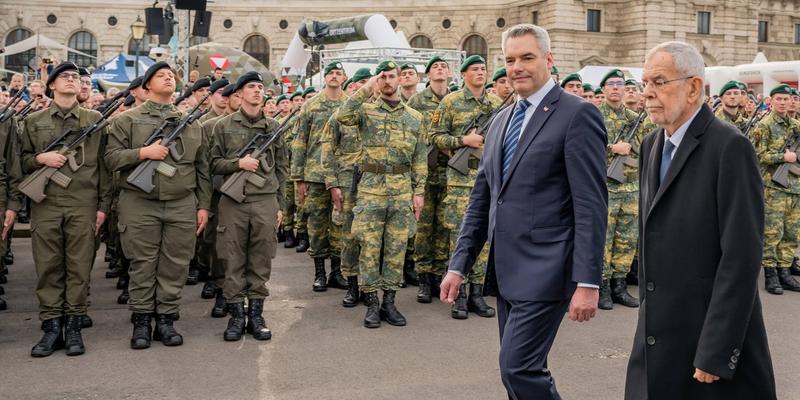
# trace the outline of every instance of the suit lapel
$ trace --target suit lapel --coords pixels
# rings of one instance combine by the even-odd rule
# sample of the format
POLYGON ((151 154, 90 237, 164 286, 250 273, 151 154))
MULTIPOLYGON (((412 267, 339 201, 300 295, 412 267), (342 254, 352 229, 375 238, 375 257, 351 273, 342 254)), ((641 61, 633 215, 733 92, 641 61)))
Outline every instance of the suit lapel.
POLYGON ((664 130, 660 128, 654 134, 652 147, 648 156, 646 180, 644 182, 644 188, 640 188, 640 190, 645 190, 643 194, 646 201, 645 205, 645 216, 648 216, 657 191, 657 184, 661 158, 660 156, 663 150, 664 140, 664 130))
POLYGON ((505 134, 514 110, 515 104, 509 107, 510 111, 505 110, 504 120, 502 124, 497 124, 498 128, 498 131, 494 132, 495 138, 493 146, 490 150, 492 155, 492 165, 491 165, 493 177, 500 177, 501 175, 503 150, 503 144, 505 140, 505 134))

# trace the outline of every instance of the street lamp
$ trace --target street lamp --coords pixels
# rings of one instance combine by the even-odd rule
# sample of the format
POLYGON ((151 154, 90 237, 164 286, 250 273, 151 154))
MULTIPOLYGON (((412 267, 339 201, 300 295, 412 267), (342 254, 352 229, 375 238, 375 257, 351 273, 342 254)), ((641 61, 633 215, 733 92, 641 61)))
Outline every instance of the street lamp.
POLYGON ((141 42, 144 37, 146 29, 146 25, 137 14, 137 20, 130 26, 133 40, 135 40, 136 44, 135 71, 135 77, 139 77, 139 57, 141 42))

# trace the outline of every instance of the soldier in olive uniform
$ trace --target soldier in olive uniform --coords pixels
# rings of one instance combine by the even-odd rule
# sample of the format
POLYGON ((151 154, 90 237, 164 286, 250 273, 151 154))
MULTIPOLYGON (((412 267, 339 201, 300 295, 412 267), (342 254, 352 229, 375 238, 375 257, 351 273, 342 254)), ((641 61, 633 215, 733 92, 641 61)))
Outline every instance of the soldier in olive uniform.
POLYGON ((346 80, 341 62, 331 62, 324 68, 325 87, 324 91, 304 105, 297 115, 295 138, 292 143, 291 178, 295 183, 297 201, 306 209, 308 216, 308 230, 310 241, 310 247, 308 253, 314 260, 315 277, 312 289, 316 291, 326 291, 328 286, 347 289, 347 282, 341 274, 341 234, 337 225, 331 223, 333 205, 330 191, 326 189, 324 172, 321 162, 321 139, 324 127, 328 120, 346 99, 340 85, 346 80), (326 284, 325 259, 331 259, 331 271, 326 284))
POLYGON ((639 86, 637 81, 633 79, 627 79, 624 86, 623 103, 626 108, 638 114, 641 110, 641 104, 642 94, 639 89, 639 86))
POLYGON ((357 186, 358 195, 354 213, 352 232, 361 247, 359 259, 359 287, 366 293, 367 310, 363 324, 369 328, 378 328, 383 320, 392 325, 404 326, 407 319, 396 309, 395 296, 403 281, 402 273, 408 239, 415 234, 415 224, 424 202, 423 196, 427 172, 424 136, 425 132, 422 115, 403 103, 398 92, 399 78, 399 68, 394 61, 384 61, 376 68, 375 75, 344 104, 335 117, 342 125, 359 127, 362 143, 362 154, 358 165, 363 174, 357 186), (368 102, 377 85, 381 97, 373 102, 368 102), (381 305, 376 294, 379 289, 383 290, 383 300, 381 305))
POLYGON ((173 159, 168 148, 162 145, 160 139, 148 145, 144 143, 165 120, 178 121, 184 116, 168 101, 176 86, 175 73, 166 62, 156 62, 145 72, 142 87, 149 91, 149 98, 147 102, 116 117, 109 128, 109 140, 105 156, 109 169, 120 172, 121 185, 119 227, 125 252, 131 261, 130 273, 129 304, 134 325, 130 346, 136 350, 150 347, 151 337, 168 346, 182 345, 183 338, 175 329, 173 323, 178 317, 181 295, 186 279, 196 240, 207 224, 211 193, 207 146, 199 123, 195 121, 187 126, 176 143, 183 149, 183 156, 178 160, 173 159), (158 172, 152 176, 154 188, 148 193, 126 181, 129 175, 138 165, 147 160, 159 161, 174 170, 174 175, 158 172), (154 313, 157 317, 156 330, 152 331, 151 320, 154 313))
MULTIPOLYGON (((449 231, 444 227, 444 207, 443 202, 446 192, 447 162, 449 157, 433 145, 428 134, 424 139, 429 147, 428 151, 435 154, 428 156, 428 177, 426 181, 424 204, 417 227, 415 246, 415 266, 419 282, 417 301, 421 303, 432 303, 432 297, 438 297, 438 284, 446 270, 450 243, 449 231)), ((429 127, 434 113, 442 100, 449 92, 447 81, 451 74, 449 64, 439 56, 433 56, 426 65, 425 71, 430 85, 409 100, 407 105, 422 114, 424 127, 429 127)))
MULTIPOLYGON (((102 160, 104 148, 104 132, 98 132, 87 138, 72 152, 65 155, 55 150, 45 150, 50 143, 68 129, 78 129, 90 126, 102 118, 98 112, 81 108, 77 100, 80 84, 78 66, 67 61, 54 68, 47 81, 47 86, 54 94, 53 106, 32 114, 25 120, 25 128, 20 137, 22 174, 31 174, 43 167, 50 167, 72 179, 66 188, 52 182, 45 189, 46 199, 31 204, 31 235, 32 251, 38 279, 36 289, 44 335, 31 351, 33 357, 49 356, 57 348, 65 347, 67 355, 79 355, 85 352, 80 330, 87 311, 90 276, 96 249, 96 236, 105 220, 110 206, 109 176, 102 160)), ((73 140, 76 135, 69 135, 67 141, 73 140)))
POLYGON ((772 111, 757 124, 753 130, 753 136, 758 158, 762 167, 765 186, 765 217, 764 248, 762 266, 765 272, 765 287, 770 294, 782 294, 783 290, 800 291, 800 284, 790 273, 789 269, 792 263, 795 251, 800 243, 800 167, 797 163, 797 154, 784 146, 790 139, 795 141, 800 140, 800 123, 788 117, 791 100, 791 88, 783 83, 770 91, 772 111), (791 163, 786 187, 772 181, 772 177, 778 167, 785 163, 791 163))
POLYGON ((594 100, 594 89, 590 83, 583 83, 582 88, 583 91, 582 96, 586 101, 593 102, 594 100))
POLYGON ((721 100, 721 104, 715 113, 716 117, 735 126, 743 131, 748 121, 748 117, 740 111, 741 99, 747 94, 740 89, 738 82, 734 81, 729 81, 721 88, 719 93, 721 100))
POLYGON ((637 118, 637 114, 625 108, 622 102, 625 83, 623 72, 614 68, 602 79, 600 84, 606 99, 599 109, 604 118, 605 124, 609 137, 609 143, 607 147, 609 162, 618 156, 625 157, 624 171, 625 183, 620 183, 611 179, 607 181, 609 196, 609 210, 604 259, 603 278, 600 290, 599 309, 612 309, 615 302, 628 307, 638 307, 639 301, 628 293, 625 278, 629 271, 637 250, 638 230, 638 164, 637 160, 639 144, 643 138, 641 125, 637 130, 629 144, 621 139, 637 118))
POLYGON ((278 110, 276 99, 271 96, 266 96, 264 100, 263 110, 264 110, 265 115, 272 117, 278 110))
POLYGON ((560 86, 567 92, 575 95, 581 97, 583 93, 583 88, 582 79, 580 75, 576 73, 573 73, 568 75, 561 81, 560 86))
POLYGON ((242 98, 241 108, 238 112, 222 118, 214 125, 211 155, 211 169, 213 175, 220 175, 227 179, 237 171, 247 171, 265 180, 264 186, 259 187, 247 181, 244 185, 244 200, 240 203, 226 196, 219 199, 219 239, 217 243, 217 253, 224 263, 225 275, 223 290, 231 317, 224 335, 226 341, 239 341, 245 330, 258 340, 270 340, 271 334, 262 315, 264 299, 269 295, 266 285, 271 275, 271 260, 275 255, 277 244, 275 231, 280 223, 283 184, 287 177, 289 168, 286 143, 278 138, 255 159, 250 152, 241 157, 236 154, 257 135, 264 135, 255 143, 258 147, 274 135, 279 125, 275 120, 265 115, 261 106, 263 95, 263 78, 257 72, 249 72, 242 75, 236 83, 236 90, 242 98), (245 321, 244 299, 249 302, 245 321))
MULTIPOLYGON (((482 57, 475 55, 467 58, 462 64, 460 70, 464 79, 464 89, 453 92, 444 97, 432 117, 431 124, 431 141, 443 152, 452 156, 454 152, 466 146, 477 149, 482 148, 484 138, 476 131, 465 132, 465 127, 480 114, 484 116, 478 119, 479 124, 485 123, 489 113, 501 106, 502 100, 483 91, 486 78, 486 63, 482 57)), ((479 159, 471 156, 468 175, 464 175, 452 168, 446 168, 446 193, 443 203, 445 216, 444 221, 445 228, 449 230, 450 248, 454 250, 462 220, 468 204, 470 192, 476 179, 479 159)), ((455 319, 467 319, 469 311, 483 317, 495 317, 495 310, 486 304, 482 294, 489 249, 486 245, 478 258, 470 274, 463 283, 458 297, 451 310, 451 316, 455 319), (465 288, 468 282, 470 286, 469 291, 465 288)))
MULTIPOLYGON (((5 255, 17 213, 22 208, 22 197, 17 189, 18 179, 20 174, 19 167, 17 135, 17 123, 12 117, 0 124, 0 208, 3 212, 3 227, 0 239, 0 253, 5 255)), ((0 310, 5 310, 7 305, 4 299, 0 298, 0 310)), ((0 285, 0 297, 5 293, 0 285)), ((0 271, 4 266, 0 259, 0 271)), ((5 274, 0 276, 5 279, 5 274)))

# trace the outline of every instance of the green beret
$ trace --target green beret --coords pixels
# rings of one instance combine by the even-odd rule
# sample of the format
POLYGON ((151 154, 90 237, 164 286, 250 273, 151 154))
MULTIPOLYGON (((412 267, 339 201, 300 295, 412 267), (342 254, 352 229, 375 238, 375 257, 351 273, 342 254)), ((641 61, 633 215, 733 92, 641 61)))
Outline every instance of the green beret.
POLYGON ((453 83, 448 87, 448 88, 450 92, 454 92, 459 90, 459 86, 457 84, 453 83))
POLYGON ((573 73, 568 75, 561 81, 560 87, 561 85, 562 89, 568 82, 575 81, 582 82, 582 78, 581 77, 578 73, 573 73))
POLYGON ((340 88, 345 89, 350 85, 348 84, 352 83, 351 79, 347 79, 340 88))
POLYGON ((288 96, 289 101, 290 100, 292 100, 296 97, 304 95, 302 90, 296 90, 288 96))
POLYGON ((305 89, 302 93, 303 97, 311 93, 315 93, 317 92, 314 86, 309 86, 309 87, 305 89))
POLYGON ((276 104, 280 104, 281 102, 285 100, 288 101, 289 99, 285 94, 281 94, 283 95, 278 96, 276 100, 276 104))
POLYGON ((799 90, 795 88, 793 88, 792 91, 792 96, 800 96, 800 90, 799 90))
POLYGON ((342 62, 336 61, 330 63, 325 66, 323 76, 325 76, 331 72, 333 70, 343 70, 343 67, 341 63, 342 62))
POLYGON ((417 72, 416 68, 413 64, 409 63, 405 63, 401 65, 400 66, 400 70, 406 70, 411 69, 417 72))
POLYGON ((397 68, 398 68, 398 64, 395 62, 391 60, 387 60, 382 62, 376 67, 375 71, 375 75, 379 74, 385 71, 393 70, 397 68))
POLYGON ((443 62, 447 63, 445 60, 438 55, 434 55, 427 63, 424 72, 427 74, 434 63, 439 62, 443 62))
POLYGON ((479 55, 473 55, 468 57, 467 57, 461 65, 460 68, 460 72, 463 72, 462 73, 466 71, 468 67, 474 64, 486 64, 484 58, 479 55))
POLYGON ((595 89, 593 87, 590 83, 583 83, 583 91, 586 92, 594 92, 595 89))
POLYGON ((498 79, 502 78, 507 76, 507 72, 505 67, 499 67, 494 73, 492 77, 491 81, 494 82, 498 79))
POLYGON ((634 79, 626 79, 624 83, 626 86, 631 85, 639 87, 638 86, 638 82, 634 79))
POLYGON ((604 87, 606 83, 607 80, 613 78, 620 78, 624 80, 625 77, 623 72, 619 69, 613 69, 607 73, 603 78, 600 83, 600 87, 604 87))
POLYGON ((747 90, 747 85, 745 83, 738 81, 736 81, 738 86, 739 86, 739 89, 745 91, 747 90))
POLYGON ((777 86, 770 91, 770 96, 774 96, 776 94, 785 94, 790 95, 794 94, 792 89, 789 85, 785 84, 782 84, 777 86))
POLYGON ((369 68, 364 67, 366 68, 361 68, 356 71, 354 75, 350 78, 350 83, 354 83, 364 79, 372 78, 372 74, 369 69, 369 68))
POLYGON ((555 65, 551 68, 550 74, 553 75, 558 75, 559 73, 559 71, 555 65))
POLYGON ((265 96, 264 98, 264 102, 266 102, 274 98, 271 96, 265 96))
POLYGON ((603 88, 599 87, 594 89, 594 94, 597 95, 603 94, 602 89, 603 88))
POLYGON ((494 82, 490 82, 485 85, 485 89, 488 89, 493 88, 494 84, 494 82))
POLYGON ((719 96, 723 96, 727 91, 733 89, 740 90, 740 87, 736 81, 732 80, 724 84, 721 88, 719 92, 719 96))

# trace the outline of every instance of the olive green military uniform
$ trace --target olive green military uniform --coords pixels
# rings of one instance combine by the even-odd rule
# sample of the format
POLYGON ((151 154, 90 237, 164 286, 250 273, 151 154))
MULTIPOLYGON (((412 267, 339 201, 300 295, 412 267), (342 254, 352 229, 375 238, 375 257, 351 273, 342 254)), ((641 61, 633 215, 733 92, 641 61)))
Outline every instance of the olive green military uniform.
POLYGON ((194 122, 183 131, 180 140, 185 154, 179 162, 168 156, 162 161, 176 168, 177 172, 171 178, 156 172, 153 177, 154 188, 151 193, 146 193, 127 182, 128 175, 141 162, 138 157, 141 146, 152 133, 166 119, 183 117, 173 105, 147 101, 143 105, 125 112, 116 117, 110 125, 106 159, 109 169, 120 172, 119 229, 126 255, 130 259, 129 308, 135 313, 177 314, 190 262, 194 253, 197 209, 210 209, 211 187, 207 146, 199 123, 194 122))
MULTIPOLYGON (((306 233, 308 216, 302 204, 298 204, 295 195, 294 182, 289 179, 283 184, 285 186, 283 191, 286 201, 283 208, 283 227, 284 231, 290 231, 295 230, 299 233, 306 233)), ((296 136, 296 128, 297 114, 295 114, 287 124, 289 128, 285 133, 283 138, 287 146, 290 165, 292 157, 291 146, 296 136)), ((285 117, 279 117, 278 120, 281 124, 284 122, 285 117)))
MULTIPOLYGON (((227 303, 240 303, 245 299, 264 299, 269 293, 266 284, 269 280, 271 272, 271 259, 275 256, 277 243, 276 234, 276 217, 284 200, 283 185, 288 176, 289 165, 286 144, 281 140, 275 140, 259 159, 259 168, 255 173, 267 181, 262 188, 246 182, 244 202, 239 203, 223 195, 219 202, 219 218, 217 252, 224 265, 225 275, 223 294, 227 303)), ((213 128, 213 143, 211 151, 211 170, 213 175, 220 175, 226 178, 240 170, 236 153, 254 137, 259 134, 271 135, 279 126, 278 122, 261 114, 258 119, 252 120, 241 110, 220 119, 213 128)))
POLYGON ((740 112, 735 115, 730 115, 721 105, 718 110, 715 112, 715 116, 719 119, 723 121, 731 124, 742 130, 744 129, 748 122, 748 117, 742 112, 740 112))
MULTIPOLYGON (((18 213, 22 206, 22 196, 17 189, 21 173, 19 159, 19 148, 17 126, 16 122, 12 117, 0 125, 0 212, 4 213, 5 210, 12 210, 18 213)), ((5 255, 10 243, 11 231, 9 232, 7 240, 0 240, 0 255, 5 255)), ((0 257, 0 275, 6 275, 6 268, 2 259, 4 257, 0 257)))
MULTIPOLYGON (((425 192, 425 202, 418 221, 414 256, 417 273, 432 273, 437 276, 442 276, 446 270, 450 243, 449 231, 444 227, 444 207, 443 202, 446 193, 447 165, 448 158, 446 154, 437 150, 436 165, 428 165, 428 177, 425 192)), ((441 102, 440 98, 434 94, 431 88, 427 87, 421 92, 415 95, 406 104, 423 115, 424 124, 428 129, 431 124, 431 118, 441 102)), ((425 139, 427 145, 433 145, 430 138, 431 130, 425 139)))
POLYGON ((401 102, 393 108, 382 99, 367 103, 372 93, 362 88, 347 100, 336 115, 336 119, 342 124, 348 126, 358 126, 362 147, 359 165, 363 175, 357 187, 358 191, 351 232, 360 245, 359 264, 359 287, 367 294, 378 290, 391 291, 399 289, 403 282, 403 267, 408 239, 414 235, 416 228, 412 200, 413 195, 423 195, 427 171, 424 139, 425 129, 422 115, 401 102))
MULTIPOLYGON (((212 173, 211 176, 213 189, 211 198, 209 220, 206 228, 198 239, 199 246, 198 247, 197 256, 200 261, 199 266, 209 266, 209 278, 216 289, 222 289, 225 277, 225 272, 223 264, 219 257, 216 247, 217 239, 217 229, 219 221, 218 208, 221 195, 219 189, 222 183, 222 177, 212 173)), ((204 120, 200 119, 203 134, 210 151, 213 144, 213 130, 216 123, 227 115, 218 115, 218 116, 204 120)), ((203 116, 207 116, 213 112, 213 110, 203 116)))
MULTIPOLYGON (((31 203, 31 234, 32 250, 38 278, 36 292, 39 303, 39 318, 43 321, 67 315, 85 315, 88 307, 89 281, 96 248, 95 224, 98 210, 108 214, 110 205, 110 192, 109 177, 102 159, 104 148, 104 132, 97 132, 75 149, 74 161, 80 167, 75 169, 67 163, 58 171, 72 179, 66 189, 50 181, 45 190, 46 198, 40 203, 31 203)), ((70 110, 63 110, 54 104, 49 108, 35 113, 26 118, 24 130, 20 137, 22 174, 28 175, 42 167, 35 159, 52 141, 66 130, 90 126, 101 118, 100 113, 82 108, 76 103, 70 110)), ((77 136, 72 135, 67 141, 77 136)))
MULTIPOLYGON (((470 132, 464 132, 464 128, 477 116, 482 113, 487 115, 501 104, 502 100, 492 95, 484 93, 481 98, 477 98, 467 89, 462 89, 449 94, 442 99, 438 108, 434 113, 431 120, 431 140, 439 150, 450 156, 456 151, 464 146, 461 138, 470 132)), ((479 159, 472 157, 469 161, 469 172, 466 176, 451 168, 446 168, 446 194, 442 202, 444 209, 444 228, 449 231, 449 237, 450 249, 455 249, 458 235, 460 231, 461 223, 469 201, 469 195, 476 179, 479 159)), ((489 247, 485 245, 464 283, 477 284, 482 285, 488 260, 489 247)))

